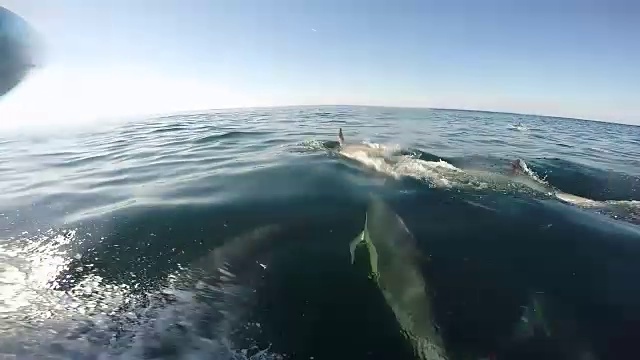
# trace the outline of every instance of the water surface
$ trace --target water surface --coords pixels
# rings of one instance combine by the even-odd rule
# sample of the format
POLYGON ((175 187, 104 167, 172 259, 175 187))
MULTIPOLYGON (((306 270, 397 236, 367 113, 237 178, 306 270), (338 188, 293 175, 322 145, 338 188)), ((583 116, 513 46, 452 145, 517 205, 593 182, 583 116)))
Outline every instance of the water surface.
POLYGON ((579 120, 467 111, 336 106, 212 111, 151 119, 88 131, 26 136, 3 135, 0 144, 0 309, 0 353, 15 354, 20 358, 101 359, 201 358, 230 359, 411 359, 380 293, 349 261, 349 242, 361 231, 370 194, 381 197, 400 215, 416 238, 426 259, 424 273, 432 289, 436 323, 451 353, 473 354, 475 358, 502 353, 533 294, 542 294, 549 304, 549 318, 566 330, 556 340, 569 350, 576 342, 600 359, 635 359, 640 325, 640 233, 637 202, 640 198, 640 127, 579 120), (558 190, 606 204, 595 209, 562 202, 524 186, 498 184, 483 177, 453 175, 434 164, 440 160, 457 168, 491 174, 506 174, 515 158, 523 159, 535 175, 558 190), (341 126, 348 141, 365 142, 392 150, 401 149, 408 159, 395 167, 371 169, 328 150, 341 126), (221 251, 233 260, 226 265, 219 260, 221 251))

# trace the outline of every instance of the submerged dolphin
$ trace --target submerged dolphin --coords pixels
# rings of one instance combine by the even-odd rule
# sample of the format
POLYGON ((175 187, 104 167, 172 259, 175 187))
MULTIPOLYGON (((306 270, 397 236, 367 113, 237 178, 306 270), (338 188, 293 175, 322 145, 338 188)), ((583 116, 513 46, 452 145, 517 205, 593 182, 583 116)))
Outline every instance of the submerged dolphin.
POLYGON ((516 325, 513 338, 500 354, 499 358, 512 359, 542 359, 596 360, 597 357, 590 345, 580 334, 579 327, 569 313, 555 304, 551 299, 541 293, 530 293, 527 306, 523 306, 522 318, 516 325))
MULTIPOLYGON (((427 292, 427 284, 420 270, 419 255, 416 242, 400 217, 396 214, 380 199, 373 198, 367 210, 364 230, 350 243, 351 261, 355 262, 355 253, 359 245, 364 244, 368 251, 371 276, 382 293, 387 304, 394 314, 403 335, 413 350, 416 357, 421 360, 441 360, 450 358, 445 349, 443 340, 435 329, 433 311, 431 300, 427 292)), ((492 354, 488 359, 535 359, 544 358, 555 359, 596 360, 596 356, 588 342, 577 334, 579 328, 569 313, 558 308, 544 295, 537 293, 531 293, 520 320, 516 325, 512 337, 505 342, 497 352, 492 354)), ((465 360, 475 358, 470 354, 459 353, 465 360)))
POLYGON ((425 280, 420 270, 417 245, 415 240, 400 217, 391 210, 379 199, 373 198, 366 213, 366 219, 364 229, 350 244, 351 257, 352 264, 355 260, 355 252, 359 244, 364 244, 368 250, 372 277, 383 295, 387 304, 393 312, 405 338, 409 343, 417 357, 422 360, 440 360, 447 359, 442 340, 435 328, 433 321, 431 300, 427 292, 425 280))

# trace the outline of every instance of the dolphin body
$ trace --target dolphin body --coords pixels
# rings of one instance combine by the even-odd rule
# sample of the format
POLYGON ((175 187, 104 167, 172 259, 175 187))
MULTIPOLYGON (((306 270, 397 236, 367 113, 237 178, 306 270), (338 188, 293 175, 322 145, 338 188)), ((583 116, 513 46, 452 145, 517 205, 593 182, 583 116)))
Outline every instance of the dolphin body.
POLYGON ((382 148, 360 143, 346 143, 341 127, 338 134, 338 147, 333 149, 340 155, 382 173, 395 177, 405 174, 410 177, 421 177, 420 169, 416 174, 416 169, 424 168, 426 177, 447 187, 453 183, 455 187, 467 187, 484 189, 487 185, 496 191, 513 191, 522 190, 542 194, 548 197, 552 194, 549 187, 528 176, 511 176, 484 171, 458 168, 444 161, 426 161, 405 156, 402 151, 396 152, 390 152, 382 148))
MULTIPOLYGON (((370 276, 382 293, 387 304, 393 313, 404 337, 411 347, 416 357, 421 360, 445 360, 450 358, 445 349, 443 340, 435 329, 432 303, 427 291, 427 284, 420 270, 419 255, 416 241, 400 217, 391 210, 381 199, 372 198, 367 210, 364 229, 350 244, 351 262, 355 263, 355 254, 360 244, 366 246, 369 258, 370 276)), ((544 295, 532 292, 529 297, 527 306, 523 306, 523 312, 520 321, 516 323, 512 337, 505 342, 498 353, 497 359, 522 359, 557 358, 576 360, 597 360, 596 356, 588 343, 576 333, 577 327, 570 315, 559 309, 544 295)), ((476 358, 470 354, 458 354, 466 359, 476 358)), ((496 353, 487 359, 496 359, 496 353)))
POLYGON ((542 293, 530 293, 528 304, 524 306, 521 318, 514 330, 514 335, 509 345, 501 354, 500 358, 525 360, 530 359, 556 359, 579 360, 594 360, 598 359, 591 346, 580 334, 579 327, 571 315, 558 306, 549 298, 542 293))
POLYGON ((640 222, 640 201, 634 200, 596 200, 564 192, 554 187, 545 181, 538 178, 536 174, 528 168, 527 164, 522 159, 518 159, 511 163, 515 181, 526 181, 531 188, 535 191, 547 194, 563 203, 575 206, 579 208, 596 210, 600 212, 605 212, 617 219, 623 219, 635 223, 640 222))
POLYGON ((385 155, 383 149, 370 146, 366 144, 358 143, 346 143, 344 137, 342 129, 340 127, 338 137, 338 141, 339 145, 337 151, 340 154, 348 158, 359 161, 359 155, 364 155, 380 157, 384 157, 385 155))
POLYGON ((368 250, 371 272, 371 276, 382 293, 388 306, 393 312, 404 337, 409 343, 416 357, 422 360, 442 360, 447 359, 442 340, 435 328, 433 321, 431 300, 427 293, 425 280, 420 270, 417 245, 415 240, 400 217, 391 210, 379 199, 373 198, 367 211, 364 229, 350 244, 351 262, 355 262, 355 251, 360 244, 364 244, 368 250))

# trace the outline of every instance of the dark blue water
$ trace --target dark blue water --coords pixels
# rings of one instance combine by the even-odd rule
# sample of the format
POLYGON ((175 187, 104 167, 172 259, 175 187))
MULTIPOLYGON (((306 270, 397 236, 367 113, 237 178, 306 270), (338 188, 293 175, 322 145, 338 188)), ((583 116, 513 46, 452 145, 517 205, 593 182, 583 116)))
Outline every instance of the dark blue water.
POLYGON ((382 198, 403 220, 418 242, 434 308, 434 321, 452 359, 575 358, 586 353, 597 359, 636 359, 640 333, 640 127, 535 116, 464 111, 334 106, 216 111, 159 118, 87 130, 1 136, 0 145, 0 354, 14 354, 17 358, 108 359, 413 359, 381 294, 362 271, 350 263, 349 243, 362 229, 370 195, 382 198), (350 142, 367 142, 385 150, 401 151, 402 161, 388 163, 372 157, 353 161, 332 152, 340 126, 350 142), (546 187, 592 201, 564 201, 528 185, 490 176, 507 174, 516 158, 524 160, 536 179, 543 179, 546 187), (544 317, 553 334, 516 342, 524 310, 531 307, 534 298, 544 302, 544 317), (442 164, 463 170, 453 173, 442 164))

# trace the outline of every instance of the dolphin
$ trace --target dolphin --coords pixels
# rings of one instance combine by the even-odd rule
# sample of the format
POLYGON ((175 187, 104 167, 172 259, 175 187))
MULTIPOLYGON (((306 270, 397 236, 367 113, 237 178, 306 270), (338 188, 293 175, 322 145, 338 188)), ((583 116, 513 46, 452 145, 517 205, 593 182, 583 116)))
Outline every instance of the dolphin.
POLYGON ((338 135, 338 143, 339 145, 337 150, 339 154, 358 161, 358 157, 363 155, 368 156, 384 157, 385 154, 382 148, 373 147, 366 144, 360 143, 347 143, 346 144, 342 129, 340 127, 338 135))
POLYGON ((507 173, 498 173, 481 170, 456 167, 442 160, 438 162, 426 161, 403 156, 403 151, 392 153, 383 148, 361 143, 347 143, 340 127, 338 134, 338 145, 335 151, 342 156, 358 162, 379 172, 396 177, 403 175, 414 177, 425 177, 444 187, 469 187, 477 189, 483 189, 487 187, 497 191, 508 192, 526 192, 533 196, 558 200, 562 202, 583 208, 600 209, 617 209, 625 213, 631 212, 633 218, 640 219, 640 203, 632 201, 598 201, 561 191, 538 177, 527 165, 523 160, 517 159, 511 163, 511 171, 507 173))
MULTIPOLYGON (((446 349, 443 340, 436 329, 433 307, 428 292, 428 285, 421 271, 419 250, 415 239, 400 217, 379 198, 372 197, 365 215, 364 229, 350 244, 351 263, 355 263, 355 255, 360 245, 364 245, 368 253, 370 277, 382 293, 386 303, 395 316, 398 325, 405 339, 412 349, 417 359, 424 360, 442 360, 451 358, 446 349)), ((505 340, 497 351, 490 355, 488 359, 513 359, 556 358, 582 360, 597 360, 596 356, 588 342, 578 334, 579 327, 568 312, 563 310, 542 293, 532 291, 510 338, 505 340)), ((472 359, 474 355, 461 353, 457 354, 465 359, 472 359)))
POLYGON ((467 187, 484 189, 487 185, 498 191, 507 191, 522 190, 549 195, 550 191, 547 186, 539 183, 530 177, 514 176, 515 171, 508 175, 479 170, 458 168, 441 159, 437 161, 428 161, 415 158, 402 150, 390 152, 386 148, 360 143, 347 143, 340 127, 338 134, 338 146, 333 150, 344 157, 359 163, 378 172, 397 178, 401 176, 407 176, 420 179, 425 178, 439 186, 448 187, 467 187))
POLYGON ((511 163, 512 173, 515 176, 522 175, 531 179, 538 183, 531 187, 551 194, 557 199, 563 202, 587 208, 599 208, 606 207, 607 203, 564 192, 552 186, 545 181, 539 179, 536 175, 527 165, 522 159, 517 159, 511 163))
POLYGON ((596 355, 588 342, 581 336, 578 325, 567 311, 559 306, 542 292, 532 292, 529 296, 527 305, 523 307, 521 318, 516 324, 513 337, 506 348, 501 352, 499 358, 536 359, 542 358, 549 359, 590 360, 597 360, 596 355))
POLYGON ((382 293, 387 304, 394 314, 404 337, 413 350, 415 356, 421 360, 443 360, 447 358, 442 340, 437 331, 434 323, 431 300, 427 292, 425 280, 421 272, 416 241, 405 225, 402 219, 396 214, 380 199, 372 198, 367 211, 364 229, 350 244, 351 262, 355 263, 355 253, 360 243, 365 245, 369 254, 371 277, 382 293))

